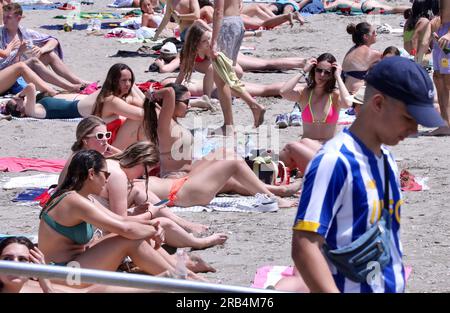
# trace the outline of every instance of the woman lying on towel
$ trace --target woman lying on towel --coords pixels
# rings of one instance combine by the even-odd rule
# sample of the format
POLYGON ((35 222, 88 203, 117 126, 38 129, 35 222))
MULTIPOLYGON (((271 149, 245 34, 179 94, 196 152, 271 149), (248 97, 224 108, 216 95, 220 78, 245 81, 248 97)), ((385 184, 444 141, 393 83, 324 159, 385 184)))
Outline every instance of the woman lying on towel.
POLYGON ((403 14, 405 10, 411 8, 407 6, 393 6, 389 5, 382 1, 372 0, 322 0, 326 11, 335 11, 345 9, 350 9, 357 12, 359 11, 366 14, 374 13, 377 14, 381 13, 384 14, 403 14))
MULTIPOLYGON (((144 106, 145 113, 144 126, 148 139, 158 144, 160 152, 160 177, 165 178, 178 179, 187 177, 193 171, 198 174, 211 175, 200 180, 205 188, 205 182, 211 183, 211 188, 199 190, 195 197, 180 200, 174 204, 186 206, 208 204, 216 193, 237 193, 249 196, 262 193, 271 197, 278 196, 282 197, 294 195, 300 189, 300 181, 288 186, 282 186, 264 185, 256 176, 241 157, 237 156, 233 151, 229 151, 222 148, 203 152, 203 158, 194 162, 194 141, 191 133, 178 122, 178 118, 184 117, 189 105, 190 94, 186 87, 178 84, 172 84, 160 90, 149 93, 144 106), (215 178, 219 181, 212 182, 215 178), (225 176, 226 180, 222 181, 225 176)), ((291 202, 278 198, 279 207, 292 206, 291 202)), ((152 189, 160 198, 169 195, 159 193, 152 189)))
MULTIPOLYGON (((297 20, 302 26, 305 21, 298 11, 294 12, 286 12, 276 16, 271 10, 267 4, 256 4, 256 3, 241 7, 241 16, 246 30, 270 29, 288 22, 292 27, 294 24, 294 20, 297 20)), ((208 24, 213 24, 213 13, 214 11, 212 2, 206 1, 199 1, 200 7, 200 18, 208 24)))
POLYGON ((78 118, 88 116, 91 114, 93 105, 89 98, 84 95, 74 94, 59 94, 52 97, 43 93, 36 95, 36 89, 34 84, 30 83, 19 93, 5 104, 5 106, 2 110, 3 114, 9 114, 18 117, 30 117, 40 119, 65 119, 78 118))
MULTIPOLYGON (((56 265, 65 266, 72 261, 76 261, 81 268, 85 268, 114 271, 120 266, 125 257, 129 256, 140 269, 148 274, 157 275, 167 271, 172 272, 175 267, 175 258, 159 247, 164 241, 164 232, 158 221, 153 220, 150 212, 131 217, 117 215, 97 203, 91 195, 99 195, 104 188, 109 176, 106 160, 99 152, 92 150, 81 150, 74 155, 68 169, 66 178, 41 212, 40 217, 38 243, 47 260, 56 265), (98 228, 108 231, 110 235, 94 240, 94 228, 98 228)), ((188 277, 192 279, 199 279, 197 275, 189 270, 188 277)))
POLYGON ((283 98, 299 103, 301 110, 303 125, 303 134, 301 140, 292 142, 287 144, 280 153, 280 160, 284 162, 289 168, 298 168, 302 173, 306 168, 307 164, 321 147, 322 143, 332 138, 336 132, 340 109, 351 107, 352 103, 349 99, 350 95, 341 77, 341 69, 334 56, 328 53, 320 55, 317 59, 310 59, 305 67, 305 72, 298 74, 286 82, 281 92, 283 98), (306 75, 308 72, 308 84, 305 88, 297 89, 297 84, 300 78, 306 75), (338 86, 336 89, 336 82, 338 86))
MULTIPOLYGON (((154 204, 161 200, 149 190, 144 180, 134 180, 127 175, 120 165, 120 161, 116 160, 107 160, 111 175, 106 185, 105 189, 97 199, 107 208, 120 215, 126 216, 128 208, 135 207, 147 202, 154 204)), ((209 228, 203 225, 190 222, 172 213, 171 210, 164 206, 153 207, 150 203, 148 208, 154 218, 160 218, 161 225, 166 229, 166 237, 172 245, 179 246, 179 242, 185 243, 189 246, 197 248, 205 248, 206 244, 210 244, 216 236, 207 239, 203 238, 196 239, 185 232, 200 234, 209 228), (172 243, 170 241, 172 232, 178 232, 185 240, 172 243)), ((72 145, 72 154, 69 159, 59 178, 60 186, 66 176, 67 168, 70 163, 72 157, 77 151, 90 149, 95 150, 105 156, 111 156, 112 152, 121 153, 107 143, 110 133, 106 131, 106 126, 103 120, 95 116, 91 116, 84 119, 78 124, 76 132, 77 138, 76 142, 72 145)), ((136 149, 134 157, 139 158, 145 158, 142 150, 136 149)))

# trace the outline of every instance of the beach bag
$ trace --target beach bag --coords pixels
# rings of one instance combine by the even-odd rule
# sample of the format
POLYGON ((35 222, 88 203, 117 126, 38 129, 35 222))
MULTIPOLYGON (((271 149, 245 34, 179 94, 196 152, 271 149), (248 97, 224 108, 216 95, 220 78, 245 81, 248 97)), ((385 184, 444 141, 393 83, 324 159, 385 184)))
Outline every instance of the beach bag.
POLYGON ((253 171, 258 178, 266 184, 277 185, 288 185, 290 182, 290 171, 288 167, 281 161, 273 161, 271 155, 267 151, 263 150, 256 150, 256 156, 252 157, 246 157, 245 160, 246 162, 253 171))
POLYGON ((385 177, 384 204, 382 211, 381 217, 372 227, 356 240, 344 247, 338 249, 330 250, 326 242, 323 246, 323 250, 325 255, 332 264, 336 267, 338 271, 351 280, 358 283, 367 282, 367 277, 373 270, 373 262, 377 262, 382 271, 391 260, 390 249, 390 233, 392 221, 389 212, 389 173, 387 157, 383 155, 384 159, 385 177))

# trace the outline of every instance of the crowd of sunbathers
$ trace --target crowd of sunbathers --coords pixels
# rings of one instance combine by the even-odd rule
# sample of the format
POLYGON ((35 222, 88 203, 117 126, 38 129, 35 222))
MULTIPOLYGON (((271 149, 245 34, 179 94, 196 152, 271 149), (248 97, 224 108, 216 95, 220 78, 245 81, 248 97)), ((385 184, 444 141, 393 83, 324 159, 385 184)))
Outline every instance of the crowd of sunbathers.
MULTIPOLYGON (((427 68, 434 53, 441 62, 433 63, 437 108, 446 122, 450 123, 449 85, 447 76, 450 72, 448 56, 436 40, 447 33, 449 25, 440 23, 438 0, 416 0, 411 7, 389 5, 381 1, 315 0, 278 0, 274 2, 245 4, 240 1, 168 0, 163 3, 157 0, 132 1, 142 10, 142 26, 155 28, 155 41, 166 28, 179 30, 181 47, 168 40, 161 48, 161 56, 153 62, 160 73, 178 71, 178 77, 151 84, 145 91, 137 86, 133 70, 125 64, 119 63, 112 65, 100 87, 83 93, 94 83, 79 77, 64 63, 61 45, 58 39, 21 26, 23 11, 18 3, 2 0, 3 24, 0 28, 0 94, 14 94, 12 98, 2 103, 0 113, 20 118, 55 119, 83 118, 77 127, 70 156, 59 178, 58 186, 43 206, 40 216, 38 248, 25 238, 15 237, 0 242, 0 259, 64 266, 76 260, 82 268, 116 271, 128 256, 140 271, 152 275, 173 276, 177 260, 162 247, 203 249, 226 243, 228 236, 223 233, 210 233, 208 226, 191 222, 173 213, 169 207, 207 206, 220 192, 251 196, 257 200, 254 209, 260 213, 298 204, 285 197, 296 196, 301 187, 300 179, 289 185, 264 184, 236 151, 223 146, 206 152, 199 158, 194 158, 194 136, 179 122, 191 107, 217 109, 220 103, 224 123, 221 129, 224 136, 233 136, 232 96, 241 98, 252 112, 254 129, 264 122, 266 108, 254 98, 279 96, 295 103, 293 113, 279 115, 275 123, 279 128, 303 124, 303 138, 289 142, 279 151, 279 160, 302 175, 318 150, 337 133, 339 116, 342 109, 358 112, 364 98, 365 76, 374 65, 384 58, 401 55, 412 59, 427 68), (348 25, 347 30, 354 44, 340 63, 330 52, 315 56, 263 59, 244 55, 238 51, 245 36, 260 36, 262 31, 284 24, 301 27, 305 22, 302 12, 314 13, 351 10, 369 14, 404 14, 406 21, 404 28, 404 44, 403 48, 389 47, 382 53, 370 47, 377 41, 377 27, 366 22, 348 25), (298 69, 298 73, 287 81, 264 85, 240 81, 246 71, 287 70, 298 69), (199 82, 190 78, 194 71, 205 74, 199 82), (55 87, 67 91, 60 94, 55 87), (159 204, 165 198, 167 203, 159 204)), ((10 276, 0 276, 0 292, 35 291, 41 289, 46 292, 71 290, 46 280, 32 281, 10 276)), ((193 253, 186 262, 188 280, 204 280, 198 273, 216 270, 193 253)), ((82 286, 84 291, 109 291, 110 286, 82 286)), ((450 135, 450 130, 448 126, 431 131, 428 135, 450 135)))

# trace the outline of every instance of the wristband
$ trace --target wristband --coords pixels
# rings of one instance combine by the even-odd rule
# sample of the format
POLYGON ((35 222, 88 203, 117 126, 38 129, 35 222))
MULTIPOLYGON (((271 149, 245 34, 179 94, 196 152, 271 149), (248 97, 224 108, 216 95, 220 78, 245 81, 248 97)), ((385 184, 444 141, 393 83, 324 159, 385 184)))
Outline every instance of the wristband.
POLYGON ((412 56, 416 56, 417 52, 417 50, 416 49, 412 49, 410 55, 412 56))

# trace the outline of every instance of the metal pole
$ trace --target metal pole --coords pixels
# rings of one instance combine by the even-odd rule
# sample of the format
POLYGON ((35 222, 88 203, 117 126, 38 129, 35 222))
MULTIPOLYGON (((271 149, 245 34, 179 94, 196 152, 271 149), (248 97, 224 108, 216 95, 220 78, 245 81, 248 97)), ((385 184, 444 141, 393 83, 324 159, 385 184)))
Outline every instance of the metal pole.
POLYGON ((139 274, 134 274, 70 267, 43 265, 6 261, 0 261, 0 273, 7 274, 11 274, 20 276, 44 278, 62 280, 68 282, 77 282, 108 285, 137 288, 156 291, 179 292, 205 292, 210 293, 219 292, 242 293, 260 293, 277 292, 273 290, 259 289, 227 285, 223 285, 193 281, 159 277, 139 274))

